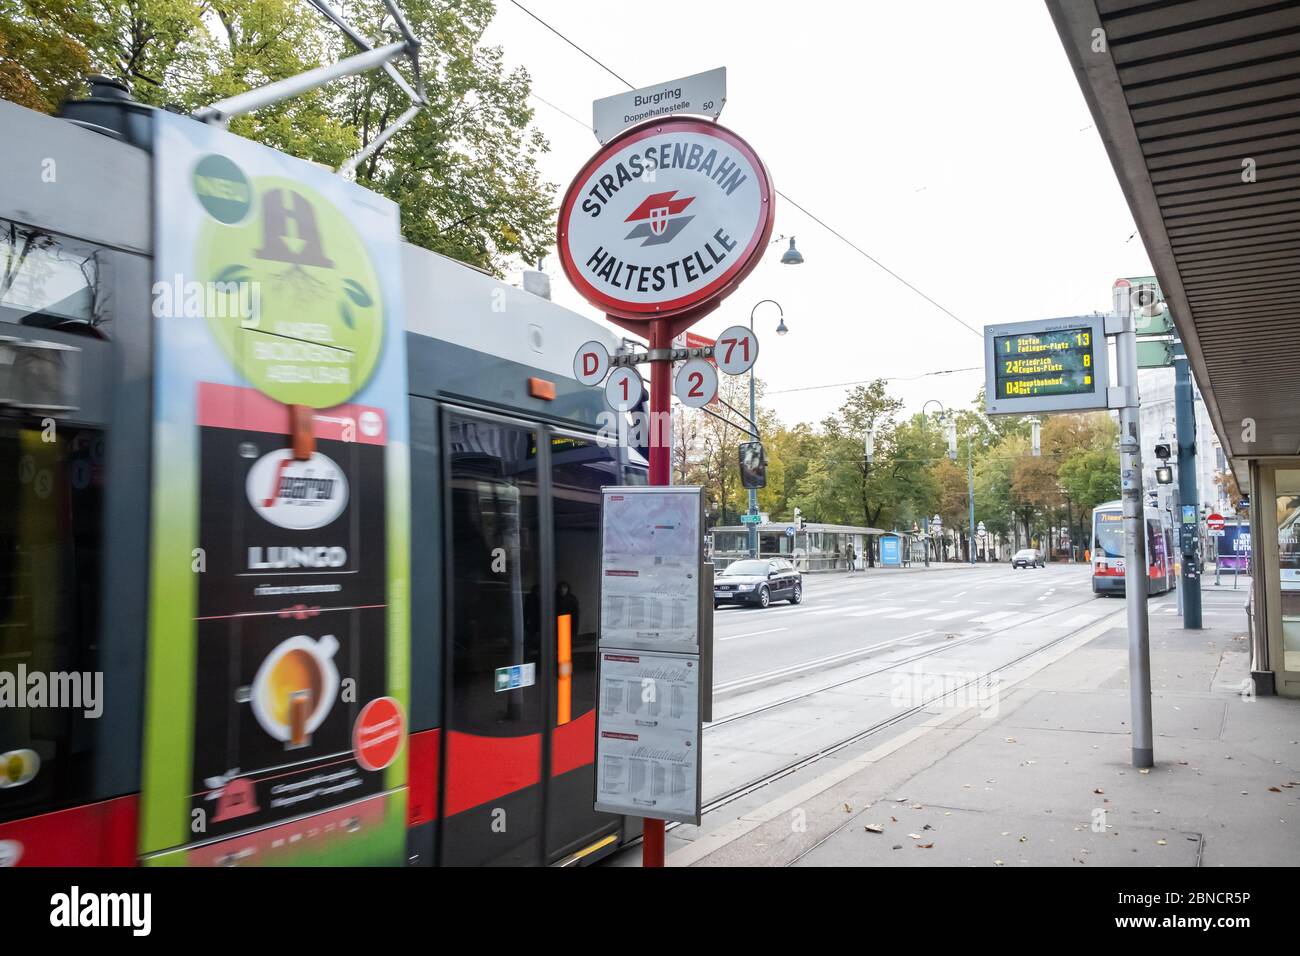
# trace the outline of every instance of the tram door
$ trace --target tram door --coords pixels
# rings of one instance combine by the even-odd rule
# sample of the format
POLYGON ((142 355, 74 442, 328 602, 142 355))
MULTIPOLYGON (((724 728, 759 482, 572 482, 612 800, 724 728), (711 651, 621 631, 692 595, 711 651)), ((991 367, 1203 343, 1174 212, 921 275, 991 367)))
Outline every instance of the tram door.
POLYGON ((600 486, 619 482, 614 453, 584 438, 562 436, 534 425, 450 410, 444 423, 448 604, 441 862, 446 865, 528 865, 554 862, 617 830, 618 819, 592 812, 598 575, 600 486))
POLYGON ((603 448, 588 437, 550 434, 550 494, 553 534, 554 597, 552 642, 556 664, 550 683, 555 691, 548 704, 548 723, 551 729, 545 860, 550 863, 592 847, 619 829, 620 818, 592 810, 595 789, 594 764, 599 626, 599 609, 601 486, 622 484, 616 448, 603 448))

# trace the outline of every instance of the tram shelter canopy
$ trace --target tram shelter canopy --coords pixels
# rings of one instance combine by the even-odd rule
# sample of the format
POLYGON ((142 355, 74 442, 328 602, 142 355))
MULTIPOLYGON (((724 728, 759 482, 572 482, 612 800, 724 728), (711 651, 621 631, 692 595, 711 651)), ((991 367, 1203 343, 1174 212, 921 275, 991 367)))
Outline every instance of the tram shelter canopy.
POLYGON ((1295 370, 1296 345, 1300 337, 1300 117, 1300 4, 1270 0, 1195 0, 1156 4, 1145 0, 1046 0, 1150 257, 1218 435, 1244 488, 1248 459, 1300 455, 1300 377, 1295 370))

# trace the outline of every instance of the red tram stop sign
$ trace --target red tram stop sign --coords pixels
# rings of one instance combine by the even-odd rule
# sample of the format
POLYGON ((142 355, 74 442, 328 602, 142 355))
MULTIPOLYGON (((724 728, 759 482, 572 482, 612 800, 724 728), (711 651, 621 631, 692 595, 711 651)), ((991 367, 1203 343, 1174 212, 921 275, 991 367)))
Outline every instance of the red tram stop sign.
MULTIPOLYGON (((735 133, 707 119, 681 117, 637 125, 616 136, 585 164, 566 191, 558 217, 557 246, 564 273, 576 289, 614 323, 648 339, 651 355, 650 414, 671 412, 670 353, 674 338, 718 306, 756 266, 770 241, 774 220, 774 194, 768 171, 752 148, 735 133)), ((633 368, 616 367, 606 382, 606 401, 617 410, 632 408, 640 397, 641 378, 633 368)), ((711 364, 687 362, 678 392, 685 402, 708 401, 716 391, 707 379, 717 375, 711 364)), ((643 863, 648 866, 663 866, 664 821, 646 817, 643 828, 643 863)), ((649 447, 650 485, 670 485, 669 444, 658 440, 649 447)), ((577 363, 574 371, 594 377, 596 369, 577 363)))
POLYGON ((645 335, 644 324, 654 319, 675 318, 669 339, 713 308, 740 283, 757 264, 768 243, 773 225, 773 190, 767 170, 753 149, 735 133, 707 119, 679 118, 642 124, 620 134, 592 157, 569 186, 561 206, 556 242, 566 277, 583 296, 621 326, 645 335))

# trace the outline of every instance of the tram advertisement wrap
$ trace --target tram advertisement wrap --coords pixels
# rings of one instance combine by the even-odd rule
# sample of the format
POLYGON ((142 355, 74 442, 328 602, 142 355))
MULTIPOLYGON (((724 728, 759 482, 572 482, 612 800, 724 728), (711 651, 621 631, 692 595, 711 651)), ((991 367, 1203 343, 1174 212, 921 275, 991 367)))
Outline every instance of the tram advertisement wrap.
POLYGON ((397 208, 390 201, 299 160, 190 119, 160 114, 155 135, 154 428, 151 597, 140 851, 146 862, 160 864, 400 864, 404 861, 409 638, 408 433, 397 208))

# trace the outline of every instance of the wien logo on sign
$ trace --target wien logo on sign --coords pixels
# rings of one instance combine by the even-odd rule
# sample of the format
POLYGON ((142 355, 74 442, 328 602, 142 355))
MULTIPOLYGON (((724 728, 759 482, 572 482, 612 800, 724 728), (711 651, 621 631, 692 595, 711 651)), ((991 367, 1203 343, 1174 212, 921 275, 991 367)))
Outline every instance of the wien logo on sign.
POLYGON ((641 222, 625 238, 632 239, 643 238, 642 246, 669 242, 695 217, 676 215, 690 205, 694 197, 674 200, 677 190, 652 194, 627 218, 626 222, 641 222))
POLYGON ((646 319, 684 313, 731 292, 756 264, 769 239, 773 222, 773 189, 765 167, 747 143, 728 130, 708 120, 683 118, 634 127, 612 141, 592 158, 569 187, 561 209, 557 241, 566 275, 587 300, 609 314, 631 319, 646 319))
POLYGON ((262 456, 250 469, 245 484, 246 493, 250 504, 259 515, 276 526, 291 530, 311 530, 324 527, 336 519, 343 511, 348 501, 348 486, 346 476, 333 460, 317 451, 306 461, 295 460, 291 449, 279 449, 262 456))

